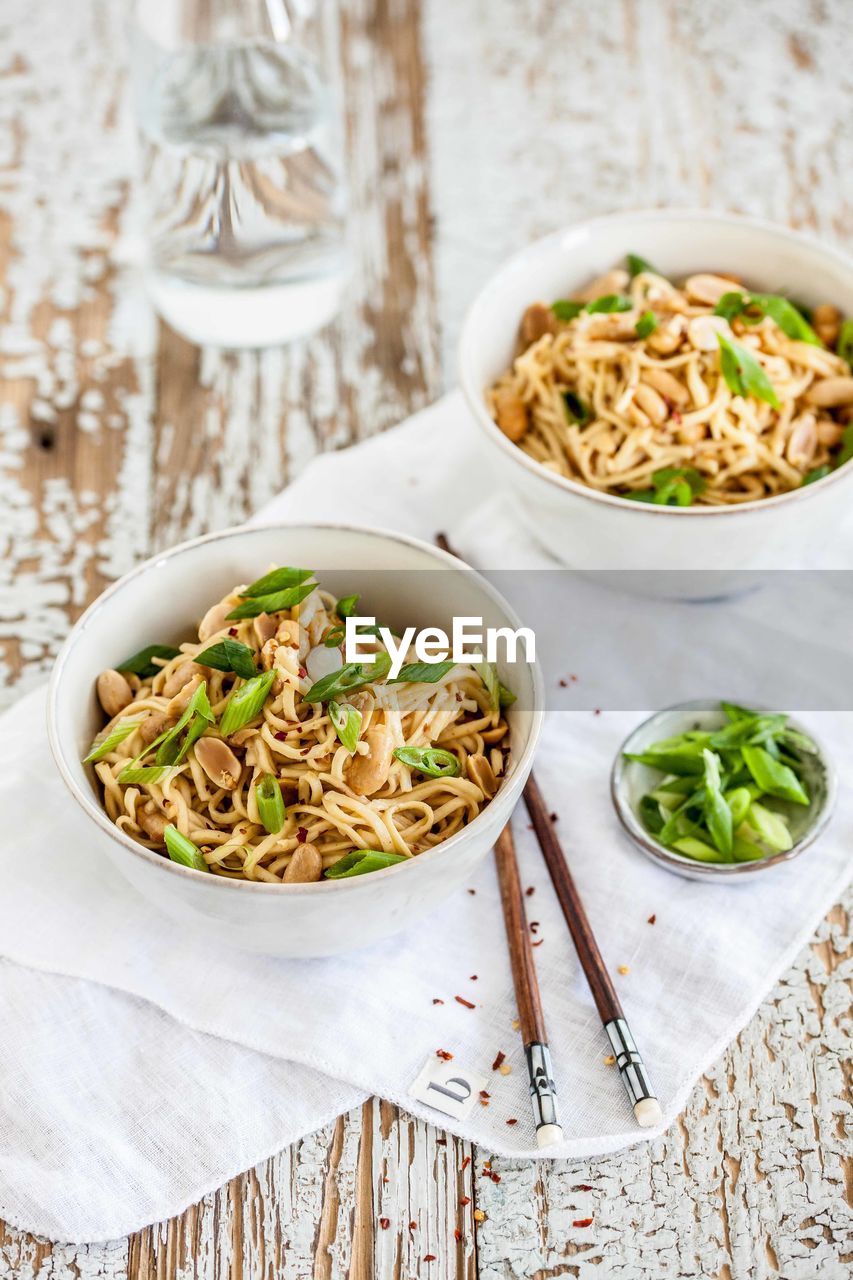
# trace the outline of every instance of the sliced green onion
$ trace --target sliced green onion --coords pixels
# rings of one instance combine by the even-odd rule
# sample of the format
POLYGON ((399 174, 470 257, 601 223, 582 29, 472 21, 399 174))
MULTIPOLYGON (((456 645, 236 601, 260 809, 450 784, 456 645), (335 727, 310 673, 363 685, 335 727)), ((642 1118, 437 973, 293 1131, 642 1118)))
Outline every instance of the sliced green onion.
POLYGON ((323 642, 325 647, 333 648, 341 645, 345 639, 346 632, 343 624, 332 628, 326 635, 323 642))
POLYGON ((402 666, 397 676, 388 683, 437 683, 452 670, 456 664, 451 660, 432 663, 413 663, 402 666))
POLYGON ((253 651, 247 645, 227 636, 194 658, 197 664, 209 667, 224 672, 233 672, 245 680, 251 679, 256 673, 256 669, 253 651))
POLYGON ((179 831, 172 823, 164 828, 164 839, 169 856, 171 860, 184 866, 195 870, 207 872, 209 868, 207 863, 197 846, 179 831))
POLYGON ((260 714, 276 676, 275 670, 271 670, 255 676, 230 694, 219 725, 220 734, 226 738, 248 723, 260 714))
MULTIPOLYGON (((203 681, 195 690, 187 706, 177 722, 172 728, 166 730, 146 748, 145 756, 156 750, 155 761, 157 765, 176 764, 186 753, 187 746, 183 751, 175 745, 180 735, 191 721, 201 720, 203 725, 212 724, 215 720, 207 694, 206 681, 203 681)), ((195 737, 201 736, 201 732, 196 732, 195 737)))
POLYGON ((769 294, 750 294, 732 290, 722 295, 714 312, 730 321, 739 316, 748 326, 757 324, 768 315, 788 337, 817 346, 824 345, 799 310, 786 297, 769 294))
POLYGON ((118 782, 122 784, 153 784, 163 782, 175 774, 178 770, 168 765, 137 766, 135 762, 132 762, 124 768, 118 776, 118 782))
POLYGON ((712 847, 705 842, 690 836, 676 839, 671 846, 676 850, 695 860, 718 863, 730 862, 730 858, 712 847))
POLYGON ((240 592, 241 598, 254 598, 281 592, 288 588, 297 587, 313 576, 314 571, 287 567, 280 567, 271 571, 240 592))
POLYGON ((632 279, 642 273, 651 273, 657 275, 662 275, 659 271, 646 260, 640 256, 629 252, 626 256, 627 268, 632 279))
POLYGON ((499 704, 500 708, 505 708, 510 706, 517 701, 517 696, 505 685, 499 679, 498 684, 498 690, 499 704))
POLYGON ((255 798, 259 816, 262 824, 269 834, 276 834, 281 830, 285 822, 286 812, 281 789, 278 779, 271 773, 265 773, 255 786, 255 798))
POLYGON ((340 598, 335 607, 335 611, 338 617, 342 619, 352 616, 355 612, 357 603, 360 598, 358 594, 353 594, 348 596, 340 598))
POLYGON ((179 655, 180 650, 172 646, 157 644, 153 644, 146 647, 117 665, 115 669, 121 672, 129 672, 137 675, 142 679, 146 679, 155 675, 163 668, 155 663, 151 660, 157 658, 167 661, 179 655))
POLYGON ((584 427, 592 418, 592 411, 583 399, 573 391, 567 390, 562 394, 567 416, 570 422, 584 427))
POLYGON ((145 717, 139 717, 120 721, 110 729, 97 735, 93 741, 87 754, 82 760, 83 764, 93 763, 102 759, 112 751, 136 729, 145 717))
POLYGON ((853 458, 853 423, 850 423, 844 430, 839 451, 836 456, 835 461, 835 466, 841 466, 853 458))
POLYGON ((355 850, 342 858, 325 871, 325 878, 334 879, 347 878, 368 873, 386 868, 406 860, 405 856, 373 850, 355 850))
POLYGON ((498 711, 500 707, 500 683, 495 664, 488 662, 481 658, 473 663, 481 678, 489 694, 490 704, 493 711, 498 711))
POLYGON ((811 469, 803 478, 801 482, 801 486, 805 486, 816 482, 824 478, 830 473, 832 468, 827 463, 818 467, 811 469))
POLYGON ((556 300, 551 305, 551 311, 557 319, 565 323, 569 322, 578 316, 584 309, 584 303, 574 300, 556 300))
POLYGON ((791 768, 773 757, 767 750, 760 746, 743 746, 741 749, 744 762, 757 785, 766 793, 804 806, 810 803, 809 797, 799 779, 791 768))
POLYGON ((743 396, 750 395, 766 402, 778 410, 780 406, 776 393, 766 373, 757 359, 747 348, 718 332, 717 337, 720 348, 721 370, 729 389, 735 394, 743 396))
POLYGON ((293 608, 304 600, 316 587, 316 583, 309 582, 283 589, 273 593, 246 598, 227 615, 227 621, 255 617, 262 613, 274 613, 293 608))
POLYGON ((341 705, 331 699, 328 703, 328 713, 337 736, 342 744, 351 755, 355 752, 363 718, 361 712, 354 707, 347 704, 341 705))
POLYGON ((746 816, 746 824, 756 832, 761 840, 773 850, 779 852, 789 851, 793 846, 793 839, 785 819, 781 815, 758 803, 753 801, 746 816))
POLYGON ((609 314, 629 311, 633 309, 633 301, 625 294, 608 294, 600 297, 586 304, 585 309, 588 314, 609 314))
POLYGON ((659 327, 657 318, 652 310, 646 310, 637 322, 635 328, 637 334, 639 338, 644 339, 650 336, 659 327))
POLYGON ((435 778, 454 777, 460 775, 460 765, 457 757, 449 751, 439 748, 425 748, 405 746, 394 750, 393 755, 404 764, 416 769, 427 776, 435 778))
POLYGON ((307 702, 323 702, 351 692, 385 677, 391 666, 391 658, 387 652, 380 652, 372 663, 357 662, 346 664, 338 670, 320 679, 303 696, 307 702))
POLYGON ((853 368, 853 318, 849 318, 843 322, 840 329, 835 352, 853 368))

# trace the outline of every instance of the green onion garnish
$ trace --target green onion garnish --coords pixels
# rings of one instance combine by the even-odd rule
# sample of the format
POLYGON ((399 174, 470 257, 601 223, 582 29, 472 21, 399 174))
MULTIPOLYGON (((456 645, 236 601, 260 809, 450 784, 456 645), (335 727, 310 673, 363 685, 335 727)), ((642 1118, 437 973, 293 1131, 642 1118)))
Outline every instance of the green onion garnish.
POLYGON ((853 456, 853 422, 844 429, 840 448, 835 460, 835 465, 840 466, 849 461, 853 456))
POLYGON ((456 664, 452 660, 433 663, 417 662, 403 665, 398 674, 388 683, 436 683, 451 671, 456 664))
POLYGON ((166 765, 138 766, 135 761, 124 768, 118 776, 118 782, 122 784, 141 784, 145 785, 165 782, 177 772, 176 768, 166 765))
POLYGON ((316 583, 308 582, 301 585, 289 587, 273 593, 246 598, 226 616, 229 621, 255 617, 262 613, 274 613, 293 608, 304 600, 316 587, 316 583))
POLYGON ((241 598, 254 598, 281 592, 286 589, 299 586, 313 576, 313 571, 287 567, 281 567, 271 571, 240 592, 241 598))
POLYGON ((660 275, 662 274, 646 260, 640 256, 629 252, 626 256, 627 268, 632 279, 642 273, 649 273, 660 275))
POLYGON ((194 741, 201 736, 207 726, 214 723, 214 718, 207 694, 206 681, 203 681, 195 690, 187 706, 176 724, 171 728, 166 730, 149 745, 143 754, 147 755, 156 750, 155 763, 159 765, 175 765, 184 757, 194 741), (178 740, 179 736, 188 725, 190 726, 183 745, 179 747, 178 740))
POLYGON ((335 611, 338 617, 342 619, 352 616, 355 612, 357 603, 360 598, 358 594, 353 594, 348 596, 340 598, 335 607, 335 611))
POLYGON ((184 866, 193 869, 206 872, 209 870, 208 865, 197 846, 177 829, 172 823, 164 828, 164 838, 168 854, 171 860, 184 866))
POLYGON ((223 672, 233 672, 245 680, 251 679, 256 673, 253 651, 246 645, 230 637, 226 637, 195 657, 194 661, 200 665, 210 667, 223 672))
POLYGON ((97 735, 93 741, 88 753, 82 760, 83 764, 93 763, 102 759, 133 733, 145 717, 138 717, 120 721, 110 729, 97 735))
POLYGON ((262 824, 269 834, 277 834, 282 828, 285 821, 286 812, 279 781, 272 773, 265 773, 255 786, 255 798, 259 816, 262 824))
POLYGON ((853 318, 848 318, 841 326, 836 346, 836 353, 853 368, 853 318))
POLYGON ((332 879, 349 878, 383 869, 406 860, 405 856, 373 850, 354 850, 327 869, 324 874, 326 878, 332 879))
POLYGON ((824 478, 830 473, 832 469, 827 463, 818 467, 811 469, 803 478, 801 482, 801 486, 805 486, 816 482, 824 478))
POLYGON ((725 380, 730 390, 735 394, 743 396, 751 395, 768 403, 774 408, 778 410, 780 406, 776 393, 765 371, 752 353, 740 344, 728 338, 723 333, 717 333, 720 349, 721 369, 725 380))
POLYGON ((487 662, 482 657, 472 664, 478 672, 488 692, 492 711, 498 711, 501 704, 501 683, 498 677, 496 664, 487 662))
POLYGON ((457 757, 449 751, 439 748, 425 748, 405 746, 394 750, 393 755, 404 764, 416 769, 427 776, 435 778, 454 777, 460 775, 460 765, 457 757))
POLYGON ((275 670, 271 670, 255 676, 230 694, 219 725, 220 734, 226 738, 248 723, 260 714, 276 676, 275 670))
POLYGON ((324 702, 353 691, 385 677, 391 666, 391 658, 387 652, 380 652, 372 663, 359 662, 349 663, 319 680, 303 695, 307 702, 324 702))
POLYGON ((152 659, 157 658, 167 661, 179 655, 180 650, 172 646, 157 644, 152 644, 118 664, 115 669, 121 672, 129 672, 137 675, 142 679, 146 679, 155 675, 162 669, 160 665, 154 663, 152 659))
POLYGON ((658 327, 658 322, 654 312, 646 309, 634 327, 639 338, 644 339, 650 336, 658 327))
POLYGON ((609 294, 602 296, 587 304, 585 308, 588 314, 609 314, 629 311, 633 309, 633 301, 625 294, 609 294))
POLYGON ((578 316, 584 309, 584 305, 582 302, 573 300, 557 300, 551 304, 551 310, 557 319, 565 323, 569 322, 578 316))
POLYGON ((786 298, 780 295, 743 293, 739 291, 731 291, 722 295, 715 309, 715 314, 722 316, 730 322, 738 316, 746 325, 756 325, 766 316, 770 317, 788 337, 817 346, 824 345, 799 310, 786 298))
POLYGON ((563 399, 569 421, 582 426, 586 425, 592 418, 592 413, 590 408, 582 398, 574 391, 568 390, 563 393, 563 399))
POLYGON ((331 722, 340 741, 350 754, 355 753, 363 717, 361 713, 354 707, 347 704, 342 705, 331 699, 328 703, 328 711, 331 722))

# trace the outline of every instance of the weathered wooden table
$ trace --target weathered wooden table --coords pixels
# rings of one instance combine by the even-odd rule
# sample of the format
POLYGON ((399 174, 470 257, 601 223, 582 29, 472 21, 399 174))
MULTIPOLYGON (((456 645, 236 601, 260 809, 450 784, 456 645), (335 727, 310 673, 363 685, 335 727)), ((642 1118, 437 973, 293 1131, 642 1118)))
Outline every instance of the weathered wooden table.
MULTIPOLYGON (((280 489, 312 455, 386 428, 436 396, 453 378, 453 347, 463 309, 479 283, 505 254, 560 223, 609 209, 669 203, 711 205, 760 213, 840 241, 853 237, 853 81, 846 0, 750 0, 749 4, 710 5, 694 0, 345 0, 341 5, 341 56, 348 106, 348 143, 358 269, 340 322, 306 346, 235 354, 197 350, 149 318, 129 263, 133 213, 122 6, 107 0, 5 0, 0 38, 0 259, 3 266, 0 650, 8 700, 43 677, 70 621, 108 581, 159 546, 238 521, 280 489)), ((844 1013, 851 946, 845 910, 838 906, 738 1040, 696 1089, 684 1114, 664 1139, 621 1155, 569 1164, 495 1161, 500 1183, 482 1177, 483 1153, 375 1100, 205 1198, 181 1217, 104 1246, 73 1247, 36 1240, 0 1224, 0 1276, 193 1277, 539 1276, 835 1280, 850 1274, 853 1161, 845 1144, 844 1013)))

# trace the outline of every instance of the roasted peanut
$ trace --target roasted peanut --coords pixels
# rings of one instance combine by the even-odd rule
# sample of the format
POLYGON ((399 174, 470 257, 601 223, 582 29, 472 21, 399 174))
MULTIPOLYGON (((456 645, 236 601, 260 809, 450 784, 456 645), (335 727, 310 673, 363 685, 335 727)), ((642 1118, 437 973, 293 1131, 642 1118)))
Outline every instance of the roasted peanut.
POLYGON ((149 802, 143 808, 137 809, 136 816, 137 823, 150 839, 162 843, 165 828, 170 820, 156 806, 149 802))
POLYGON ((808 389, 804 398, 811 404, 825 408, 836 408, 844 406, 853 405, 853 376, 841 376, 821 379, 813 383, 808 389))
POLYGON ((227 628, 227 615, 234 610, 239 602, 237 597, 229 595, 209 609, 199 624, 198 633, 200 642, 206 642, 211 636, 227 628))
POLYGON ((839 336, 842 320, 842 315, 838 308, 831 304, 819 304, 812 313, 812 325, 817 335, 826 346, 833 348, 839 336))
POLYGON ((497 791, 497 780, 491 765, 485 756, 481 754, 469 755, 466 761, 466 770, 470 781, 479 788, 487 799, 491 799, 497 791))
POLYGON ((555 316, 551 309, 540 301, 529 306, 524 313, 521 323, 519 337, 524 348, 530 346, 547 333, 553 334, 557 332, 558 324, 555 316))
POLYGON ((673 315, 660 322, 658 327, 646 340, 647 347, 657 355, 666 356, 673 354, 681 344, 685 329, 685 320, 683 316, 673 315))
POLYGON ((389 728, 384 725, 377 725, 367 731, 363 739, 367 746, 367 753, 355 755, 352 759, 345 777, 346 783, 356 795, 369 796, 381 789, 388 777, 393 759, 393 739, 389 728))
POLYGON ((201 674, 202 668, 196 663, 191 661, 180 663, 165 680, 160 692, 167 698, 173 697, 189 683, 193 677, 201 674))
POLYGON ((203 677, 199 674, 194 674, 170 700, 167 705, 165 714, 170 718, 178 718, 187 707, 196 690, 203 681, 203 677))
POLYGON ((253 618, 253 629, 258 645, 262 646, 269 640, 276 635, 278 625, 274 618, 268 613, 263 613, 253 618))
POLYGON ((151 712, 140 725, 139 732, 144 744, 149 744, 157 737, 166 730, 170 723, 170 719, 165 713, 151 712))
POLYGON ((703 315, 692 318, 688 323, 687 330, 688 340, 694 349, 702 351, 713 351, 719 349, 718 334, 723 334, 732 339, 733 335, 727 320, 723 316, 709 315, 703 315))
POLYGON ((634 391, 634 400, 653 423, 660 424, 664 422, 668 416, 669 410, 664 398, 652 387, 641 381, 634 391))
POLYGON ((792 465, 802 467, 808 464, 813 457, 818 445, 818 437, 816 427, 816 419, 814 414, 806 413, 801 416, 793 425, 786 447, 786 458, 792 465))
POLYGON ((844 428, 841 423, 836 422, 829 418, 823 418, 818 420, 816 428, 817 432, 817 436, 820 443, 830 448, 837 446, 842 440, 844 433, 844 428))
POLYGON ((322 858, 316 847, 310 841, 297 845, 284 872, 283 883, 307 883, 319 881, 322 875, 322 858))
POLYGON ((241 771, 241 764, 226 742, 221 739, 209 736, 204 736, 196 742, 193 749, 197 761, 210 780, 217 786, 231 791, 236 787, 241 771))
POLYGON ((680 408, 686 405, 690 399, 690 393, 686 386, 666 369, 651 367, 642 370, 641 381, 651 386, 673 405, 680 408))
POLYGON ((731 278, 710 274, 698 274, 690 277, 686 280, 684 288, 690 299, 704 305, 716 306, 724 294, 730 292, 744 292, 731 278))
POLYGON ((298 648, 300 644, 300 627, 298 622, 292 619, 285 619, 279 623, 276 635, 280 645, 294 647, 298 648))
POLYGON ((592 340, 615 341, 629 341, 637 338, 635 317, 632 313, 622 312, 612 313, 595 313, 587 317, 584 325, 583 336, 592 340))
POLYGON ((630 278, 628 272, 623 269, 614 269, 594 279, 581 290, 572 295, 576 299, 583 302, 593 301, 606 295, 622 293, 628 286, 630 278))
POLYGON ((102 672, 98 677, 96 685, 97 697, 106 715, 111 719, 126 707, 133 699, 133 694, 129 683, 121 673, 111 668, 102 672))
POLYGON ((522 439, 528 428, 528 416, 526 407, 521 399, 510 388, 500 388, 495 392, 494 401, 495 415, 498 426, 509 439, 516 443, 522 439))

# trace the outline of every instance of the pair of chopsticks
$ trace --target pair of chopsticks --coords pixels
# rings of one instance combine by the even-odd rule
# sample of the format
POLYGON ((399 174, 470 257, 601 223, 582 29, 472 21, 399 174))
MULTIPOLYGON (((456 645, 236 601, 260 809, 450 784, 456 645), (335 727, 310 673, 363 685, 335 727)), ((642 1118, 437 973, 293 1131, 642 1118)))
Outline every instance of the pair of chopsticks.
MULTIPOLYGON (((531 771, 522 793, 543 857, 638 1124, 648 1128, 662 1122, 662 1110, 629 1027, 535 777, 531 771)), ((563 1141, 546 1031, 510 823, 496 841, 495 852, 505 926, 519 1017, 519 1026, 526 1054, 537 1143, 540 1149, 563 1141)), ((444 534, 437 534, 436 543, 448 553, 456 555, 444 534)))

